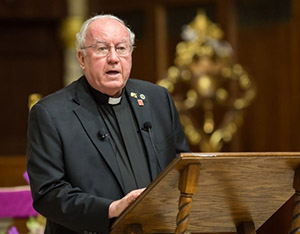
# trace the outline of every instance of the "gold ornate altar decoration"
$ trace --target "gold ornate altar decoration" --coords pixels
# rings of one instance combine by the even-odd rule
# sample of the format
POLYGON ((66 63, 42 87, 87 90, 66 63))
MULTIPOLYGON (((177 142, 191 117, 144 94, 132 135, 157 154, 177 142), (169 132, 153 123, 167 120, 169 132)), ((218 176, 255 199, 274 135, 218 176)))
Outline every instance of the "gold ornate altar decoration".
POLYGON ((184 41, 177 44, 176 51, 175 65, 168 69, 167 77, 158 81, 158 84, 167 88, 173 97, 181 119, 187 137, 192 147, 198 147, 203 152, 221 151, 224 144, 231 141, 238 128, 243 123, 243 114, 246 107, 250 105, 256 94, 255 88, 252 79, 241 66, 233 61, 232 50, 230 44, 222 39, 224 34, 222 30, 215 24, 210 21, 203 12, 199 12, 194 20, 188 25, 184 27, 182 35, 184 41))

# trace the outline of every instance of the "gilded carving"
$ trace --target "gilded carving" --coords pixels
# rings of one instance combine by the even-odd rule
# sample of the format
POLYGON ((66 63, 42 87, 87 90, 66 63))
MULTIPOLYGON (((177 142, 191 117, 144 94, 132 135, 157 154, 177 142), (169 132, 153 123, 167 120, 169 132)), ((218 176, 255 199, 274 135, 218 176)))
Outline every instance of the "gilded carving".
POLYGON ((191 145, 197 147, 204 152, 221 151, 225 142, 230 142, 243 121, 244 109, 250 105, 256 94, 256 90, 252 78, 243 68, 240 64, 234 62, 233 54, 231 45, 223 39, 224 33, 217 24, 211 22, 203 12, 199 12, 192 22, 184 27, 182 34, 183 41, 177 44, 174 65, 168 69, 166 78, 159 80, 158 84, 165 87, 169 90, 173 97, 181 118, 186 134, 191 145))

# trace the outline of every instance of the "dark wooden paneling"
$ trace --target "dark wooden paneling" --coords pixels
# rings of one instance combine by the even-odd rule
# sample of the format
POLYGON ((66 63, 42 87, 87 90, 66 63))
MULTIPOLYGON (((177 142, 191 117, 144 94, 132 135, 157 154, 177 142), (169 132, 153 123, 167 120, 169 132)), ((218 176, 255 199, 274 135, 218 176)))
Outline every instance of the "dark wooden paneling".
POLYGON ((23 175, 25 173, 26 169, 26 159, 25 155, 0 155, 0 187, 10 187, 17 186, 28 185, 28 184, 24 178, 23 175))
POLYGON ((288 42, 286 43, 290 44, 290 53, 291 53, 289 58, 291 70, 291 74, 292 78, 290 86, 291 87, 290 94, 293 101, 294 99, 293 108, 291 126, 293 126, 293 129, 291 138, 291 142, 290 142, 292 150, 298 150, 299 148, 300 136, 299 131, 300 131, 299 127, 300 107, 299 109, 300 103, 300 63, 300 52, 299 54, 300 48, 300 1, 292 0, 291 9, 291 24, 290 22, 291 34, 288 42))
POLYGON ((293 102, 297 101, 292 99, 290 95, 292 80, 291 71, 289 65, 289 58, 290 54, 288 41, 290 36, 289 25, 283 23, 270 26, 261 26, 250 28, 240 30, 239 38, 239 46, 241 49, 239 53, 240 60, 242 64, 246 64, 250 74, 254 77, 258 91, 256 99, 247 112, 245 123, 243 129, 243 137, 241 149, 251 151, 270 151, 291 150, 290 145, 290 133, 293 129, 291 122, 293 107, 293 102))
POLYGON ((1 90, 0 101, 0 105, 2 112, 0 119, 0 154, 25 154, 26 148, 26 142, 28 111, 28 95, 35 93, 48 94, 62 87, 63 81, 63 49, 59 34, 60 21, 63 16, 63 1, 49 1, 49 5, 38 3, 40 1, 0 1, 0 25, 1 29, 0 46, 1 90), (31 6, 30 3, 36 3, 31 6))
POLYGON ((298 113, 299 99, 297 94, 300 88, 293 85, 298 83, 299 77, 293 75, 299 68, 299 66, 295 66, 292 53, 295 49, 290 42, 295 35, 293 27, 293 19, 290 14, 275 19, 274 21, 268 20, 256 19, 253 15, 249 21, 241 20, 238 31, 238 37, 239 47, 238 56, 241 63, 245 65, 249 72, 254 78, 257 84, 258 95, 254 102, 247 112, 245 123, 242 129, 242 136, 240 150, 249 151, 287 151, 300 150, 300 145, 292 144, 296 136, 299 144, 300 137, 298 133, 300 129, 294 118, 300 119, 294 114, 298 113))
POLYGON ((0 0, 0 18, 3 19, 23 19, 21 20, 28 19, 56 19, 65 16, 66 10, 66 1, 52 0, 42 0, 44 1, 36 0, 0 0))

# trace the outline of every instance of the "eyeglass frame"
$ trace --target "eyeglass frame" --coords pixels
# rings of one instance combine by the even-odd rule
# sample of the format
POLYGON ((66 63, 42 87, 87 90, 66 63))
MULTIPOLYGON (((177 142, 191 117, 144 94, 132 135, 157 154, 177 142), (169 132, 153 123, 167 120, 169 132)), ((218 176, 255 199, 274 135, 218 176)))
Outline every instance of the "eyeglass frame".
POLYGON ((122 55, 121 53, 121 55, 119 54, 117 49, 118 45, 123 44, 121 43, 125 43, 126 42, 122 42, 122 41, 116 45, 112 46, 111 47, 108 43, 101 41, 97 41, 97 42, 89 46, 84 46, 80 48, 83 50, 84 50, 88 48, 92 48, 94 52, 97 56, 104 57, 108 56, 111 51, 112 48, 114 48, 117 55, 121 57, 125 57, 127 56, 133 51, 134 47, 134 46, 129 44, 129 49, 128 54, 122 55), (107 49, 107 54, 103 55, 101 55, 97 53, 95 47, 96 49, 97 44, 101 44, 105 45, 105 46, 108 50, 107 49))

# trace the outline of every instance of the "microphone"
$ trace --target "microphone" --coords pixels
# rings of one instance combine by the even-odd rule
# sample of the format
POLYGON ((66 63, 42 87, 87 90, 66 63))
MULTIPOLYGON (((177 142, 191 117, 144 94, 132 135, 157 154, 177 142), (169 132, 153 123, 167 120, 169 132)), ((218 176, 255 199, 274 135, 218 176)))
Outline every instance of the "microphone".
POLYGON ((103 140, 101 141, 105 140, 106 137, 108 137, 108 132, 107 134, 105 128, 101 128, 98 132, 98 138, 99 136, 100 140, 103 140))
POLYGON ((143 130, 147 131, 148 133, 152 127, 152 126, 151 122, 147 121, 146 121, 143 126, 143 130))
POLYGON ((154 144, 153 137, 151 129, 152 127, 152 123, 148 121, 147 121, 145 122, 144 122, 142 130, 146 131, 147 132, 148 132, 151 144, 155 155, 155 159, 157 163, 157 167, 158 167, 161 172, 162 170, 159 163, 158 158, 158 156, 155 145, 154 144))

